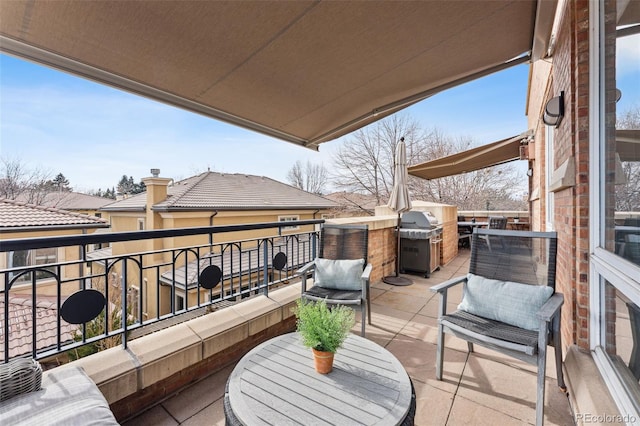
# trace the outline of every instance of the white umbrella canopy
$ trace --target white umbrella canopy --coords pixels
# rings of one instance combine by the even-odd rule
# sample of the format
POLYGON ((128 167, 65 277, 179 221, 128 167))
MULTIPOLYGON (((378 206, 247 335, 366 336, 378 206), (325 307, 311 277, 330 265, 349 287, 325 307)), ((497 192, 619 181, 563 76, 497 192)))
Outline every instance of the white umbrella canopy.
POLYGON ((412 208, 410 196, 408 188, 408 176, 406 160, 406 148, 404 138, 401 138, 396 147, 394 167, 394 183, 388 204, 388 206, 399 214, 412 208))
POLYGON ((410 210, 412 206, 411 200, 408 188, 408 176, 406 160, 406 148, 404 138, 401 138, 396 147, 394 167, 394 183, 390 197, 387 206, 397 212, 398 216, 397 227, 397 246, 395 276, 388 276, 383 278, 384 283, 395 285, 411 285, 412 281, 404 277, 399 276, 400 238, 401 213, 410 210))

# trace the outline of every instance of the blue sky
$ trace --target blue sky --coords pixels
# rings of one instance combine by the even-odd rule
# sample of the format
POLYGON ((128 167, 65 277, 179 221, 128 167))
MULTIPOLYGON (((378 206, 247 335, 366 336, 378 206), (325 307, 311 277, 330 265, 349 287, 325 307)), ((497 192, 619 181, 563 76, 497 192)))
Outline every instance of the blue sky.
MULTIPOLYGON (((264 175, 286 183, 286 173, 297 160, 321 163, 330 168, 332 155, 348 136, 323 144, 317 152, 85 80, 5 55, 0 55, 0 155, 6 159, 18 159, 29 167, 49 170, 53 176, 62 171, 75 190, 82 191, 115 186, 123 173, 138 179, 149 175, 149 168, 161 168, 161 176, 182 179, 206 170, 264 175)), ((515 67, 443 92, 405 110, 426 129, 436 127, 450 137, 469 137, 478 145, 519 134, 527 129, 525 103, 529 68, 526 64, 515 67)), ((640 102, 640 35, 623 39, 618 87, 624 92, 618 107, 622 110, 640 102)))

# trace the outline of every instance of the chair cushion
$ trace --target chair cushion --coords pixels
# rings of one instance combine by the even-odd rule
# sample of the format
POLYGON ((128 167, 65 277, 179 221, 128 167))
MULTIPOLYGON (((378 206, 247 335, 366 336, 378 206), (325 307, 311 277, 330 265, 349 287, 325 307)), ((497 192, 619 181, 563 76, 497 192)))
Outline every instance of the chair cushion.
POLYGON ((19 395, 0 403, 0 423, 4 425, 38 426, 43 425, 119 425, 110 409, 108 403, 96 385, 81 368, 69 365, 55 368, 46 372, 42 378, 42 388, 38 391, 19 395))
POLYGON ((495 280, 472 274, 468 274, 466 288, 463 299, 458 308, 469 313, 529 330, 538 330, 539 322, 536 314, 542 306, 553 294, 553 288, 546 286, 540 286, 524 284, 515 282, 495 280))
POLYGON ((317 258, 315 261, 315 285, 326 288, 342 290, 362 290, 362 281, 361 276, 363 272, 364 259, 345 259, 335 260, 331 259, 317 258))

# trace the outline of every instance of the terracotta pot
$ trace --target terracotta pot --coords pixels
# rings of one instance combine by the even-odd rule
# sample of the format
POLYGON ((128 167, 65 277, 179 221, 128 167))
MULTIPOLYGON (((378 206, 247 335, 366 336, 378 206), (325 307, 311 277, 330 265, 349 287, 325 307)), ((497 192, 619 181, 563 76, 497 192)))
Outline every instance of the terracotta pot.
POLYGON ((334 353, 330 352, 319 351, 312 348, 312 351, 314 355, 314 363, 316 371, 321 374, 327 374, 332 371, 334 355, 334 353))

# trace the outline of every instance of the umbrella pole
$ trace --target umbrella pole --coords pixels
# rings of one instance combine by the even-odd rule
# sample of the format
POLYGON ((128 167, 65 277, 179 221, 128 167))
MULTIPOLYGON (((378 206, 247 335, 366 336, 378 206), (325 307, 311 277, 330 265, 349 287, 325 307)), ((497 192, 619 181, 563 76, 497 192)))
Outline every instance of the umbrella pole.
POLYGON ((400 213, 398 213, 397 224, 397 244, 396 265, 396 277, 399 277, 400 261, 399 262, 400 256, 400 235, 401 221, 401 217, 400 213))
POLYGON ((383 277, 383 282, 393 285, 402 286, 407 286, 413 284, 413 281, 407 278, 399 276, 400 262, 400 238, 401 216, 398 212, 397 226, 396 230, 397 234, 397 247, 395 263, 395 276, 391 276, 383 277))

